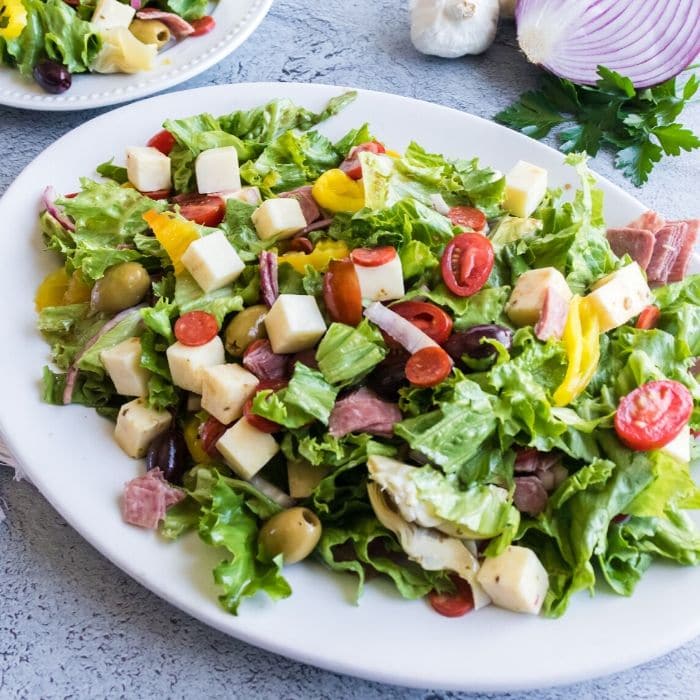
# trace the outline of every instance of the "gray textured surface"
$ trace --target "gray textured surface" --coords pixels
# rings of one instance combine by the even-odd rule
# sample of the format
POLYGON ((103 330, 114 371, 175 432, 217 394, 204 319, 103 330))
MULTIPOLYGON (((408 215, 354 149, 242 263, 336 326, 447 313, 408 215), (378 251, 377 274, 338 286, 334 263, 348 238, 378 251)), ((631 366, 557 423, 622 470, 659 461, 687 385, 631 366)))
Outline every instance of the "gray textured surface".
MULTIPOLYGON (((0 505, 8 517, 0 526, 0 697, 100 697, 413 698, 473 697, 424 691, 413 691, 350 679, 304 666, 255 649, 209 629, 156 598, 113 567, 71 530, 28 483, 14 483, 8 469, 0 469, 0 505)), ((537 72, 518 56, 511 30, 502 30, 495 46, 483 57, 452 61, 427 58, 414 52, 408 40, 406 11, 399 0, 324 0, 279 0, 251 40, 222 64, 181 87, 185 88, 230 82, 275 80, 321 82, 396 92, 460 108, 488 118, 536 81, 537 72)), ((608 678, 567 688, 523 695, 528 698, 695 698, 700 680, 700 639, 644 667, 608 678)), ((59 136, 97 114, 89 112, 66 114, 41 114, 0 108, 0 194, 28 162, 59 136)), ((700 180, 700 158, 697 153, 668 161, 657 169, 647 187, 633 193, 674 218, 698 214, 697 187, 700 180)), ((595 168, 628 190, 633 189, 612 169, 609 157, 596 158, 595 168)), ((696 104, 685 119, 700 131, 700 110, 696 104)), ((544 651, 556 665, 556 650, 544 651)), ((5 235, 13 230, 4 222, 5 235)))

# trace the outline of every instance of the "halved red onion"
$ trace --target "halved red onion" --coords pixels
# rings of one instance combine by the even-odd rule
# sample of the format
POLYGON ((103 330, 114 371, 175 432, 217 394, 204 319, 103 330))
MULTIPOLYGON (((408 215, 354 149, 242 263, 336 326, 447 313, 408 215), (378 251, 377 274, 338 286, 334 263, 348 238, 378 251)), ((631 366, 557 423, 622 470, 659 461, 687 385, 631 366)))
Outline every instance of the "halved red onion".
POLYGON ((374 302, 365 309, 364 316, 374 323, 412 354, 424 348, 434 346, 439 347, 435 341, 409 321, 387 307, 378 302, 374 302))
POLYGON ((700 2, 692 0, 583 0, 574 3, 570 0, 519 0, 516 9, 517 34, 520 47, 531 62, 542 66, 551 72, 579 84, 596 84, 598 66, 604 66, 627 76, 637 88, 658 84, 676 75, 691 64, 700 51, 700 2))
POLYGON ((176 38, 180 39, 188 36, 194 33, 195 29, 192 25, 177 14, 162 11, 155 8, 146 8, 136 13, 136 18, 144 20, 158 20, 164 23, 176 38))
POLYGON ((72 220, 68 217, 60 206, 55 203, 58 198, 56 190, 53 186, 47 186, 44 191, 42 197, 42 201, 47 212, 60 224, 67 230, 72 232, 75 231, 75 225, 72 220))

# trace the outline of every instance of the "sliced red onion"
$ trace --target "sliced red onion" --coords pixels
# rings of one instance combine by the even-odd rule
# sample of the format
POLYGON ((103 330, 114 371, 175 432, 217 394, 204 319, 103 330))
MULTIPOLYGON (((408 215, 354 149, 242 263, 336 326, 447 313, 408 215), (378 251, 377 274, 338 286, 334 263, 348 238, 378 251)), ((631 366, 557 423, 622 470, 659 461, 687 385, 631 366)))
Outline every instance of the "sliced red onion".
POLYGON ((386 333, 403 346, 406 350, 412 354, 426 347, 440 347, 430 337, 410 322, 389 308, 378 302, 374 302, 364 310, 364 315, 386 333))
POLYGON ((136 10, 140 10, 142 6, 142 0, 130 0, 130 4, 132 8, 136 10))
POLYGON ((289 508, 295 505, 296 502, 290 496, 268 481, 257 475, 252 477, 248 482, 263 494, 283 508, 289 508))
POLYGON ((75 225, 72 220, 68 217, 60 206, 56 204, 58 196, 53 186, 47 186, 44 191, 42 197, 42 201, 47 212, 60 224, 67 230, 72 232, 75 231, 75 225))
POLYGON ((449 214, 451 208, 445 201, 441 194, 430 194, 430 200, 433 207, 437 212, 445 216, 449 214))
POLYGON ((176 38, 180 39, 188 36, 194 33, 195 29, 190 23, 186 21, 176 14, 162 11, 155 8, 146 8, 136 13, 136 18, 144 20, 159 20, 164 23, 176 38))
POLYGON ((279 295, 278 272, 278 261, 276 253, 265 251, 261 251, 259 258, 259 267, 261 292, 264 302, 268 307, 272 307, 279 295))
POLYGON ((583 0, 574 3, 570 0, 519 0, 516 9, 517 34, 520 47, 530 61, 576 83, 594 85, 598 79, 597 68, 601 65, 627 76, 637 88, 655 85, 675 76, 692 63, 700 51, 700 2, 692 0, 583 0))

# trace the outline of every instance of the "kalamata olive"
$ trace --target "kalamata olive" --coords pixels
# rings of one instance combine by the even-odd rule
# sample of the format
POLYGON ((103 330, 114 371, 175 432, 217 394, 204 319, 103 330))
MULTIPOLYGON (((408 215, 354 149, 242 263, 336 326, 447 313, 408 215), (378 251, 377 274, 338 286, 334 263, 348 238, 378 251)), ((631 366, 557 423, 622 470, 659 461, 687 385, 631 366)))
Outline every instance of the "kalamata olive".
POLYGON ((306 558, 313 550, 319 542, 322 531, 322 526, 316 514, 307 508, 295 507, 283 511, 275 515, 264 523, 259 533, 259 542, 263 550, 272 557, 282 553, 284 564, 293 564, 306 558))
POLYGON ((49 59, 41 59, 35 65, 33 71, 33 76, 36 82, 47 92, 54 94, 60 94, 68 90, 72 84, 72 76, 69 70, 64 66, 56 62, 49 59))
POLYGON ((181 486, 183 476, 188 466, 188 449, 181 428, 173 420, 173 425, 150 444, 146 457, 146 465, 147 471, 158 468, 162 471, 166 479, 171 483, 181 486))
POLYGON ((264 322, 265 316, 268 310, 265 305, 254 305, 236 314, 226 327, 224 339, 226 351, 235 357, 241 357, 246 349, 253 341, 266 338, 267 334, 264 322))
POLYGON ((490 357, 495 354, 496 350, 490 343, 482 343, 482 339, 494 340, 500 343, 507 349, 511 348, 513 332, 509 329, 495 324, 476 325, 464 331, 454 332, 446 342, 443 347, 455 361, 459 361, 464 354, 473 359, 482 359, 490 357))
POLYGON ((114 313, 127 309, 139 303, 150 289, 151 281, 149 274, 141 264, 136 262, 126 262, 114 266, 108 269, 103 277, 98 281, 93 289, 92 300, 94 310, 114 313))
POLYGON ((402 348, 392 348, 389 352, 385 359, 376 366, 368 378, 368 383, 379 395, 388 400, 395 401, 398 397, 398 390, 408 383, 406 378, 405 369, 406 363, 411 355, 402 348))

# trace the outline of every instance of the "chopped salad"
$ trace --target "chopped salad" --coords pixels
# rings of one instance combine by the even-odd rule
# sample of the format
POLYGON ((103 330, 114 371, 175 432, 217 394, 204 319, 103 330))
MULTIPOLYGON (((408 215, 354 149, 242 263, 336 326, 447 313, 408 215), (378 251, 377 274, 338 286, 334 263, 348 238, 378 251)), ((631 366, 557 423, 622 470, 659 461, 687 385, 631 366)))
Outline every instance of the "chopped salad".
POLYGON ((386 576, 405 599, 426 598, 441 615, 457 616, 491 603, 521 613, 561 616, 575 593, 602 585, 629 596, 655 558, 692 566, 700 562, 700 535, 686 511, 700 507, 700 493, 691 475, 700 423, 700 275, 687 275, 699 221, 667 221, 650 211, 624 228, 605 229, 603 199, 582 153, 565 159, 580 183, 574 192, 551 189, 544 169, 521 160, 506 175, 472 160, 432 154, 413 142, 400 154, 364 123, 334 143, 313 127, 332 117, 356 96, 346 92, 317 114, 281 98, 249 111, 168 119, 148 144, 127 148, 125 166, 110 161, 96 167, 101 179, 83 178, 78 191, 60 196, 47 187, 40 222, 44 242, 64 263, 38 287, 38 328, 50 345, 53 366, 43 369, 43 400, 58 405, 83 404, 115 422, 114 439, 130 458, 145 459, 145 473, 127 484, 123 497, 124 520, 175 540, 190 530, 223 553, 214 573, 224 607, 235 615, 244 599, 262 591, 275 600, 291 595, 284 568, 308 557, 356 577, 358 598, 369 575, 386 576))
POLYGON ((90 72, 103 73, 134 73, 151 70, 160 51, 183 39, 208 34, 215 26, 215 20, 208 12, 212 3, 208 0, 0 0, 0 63, 17 69, 24 76, 33 78, 48 93, 61 94, 71 87, 73 74, 90 72))

